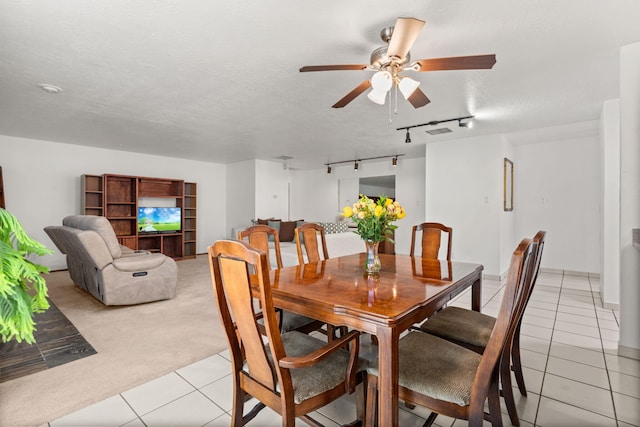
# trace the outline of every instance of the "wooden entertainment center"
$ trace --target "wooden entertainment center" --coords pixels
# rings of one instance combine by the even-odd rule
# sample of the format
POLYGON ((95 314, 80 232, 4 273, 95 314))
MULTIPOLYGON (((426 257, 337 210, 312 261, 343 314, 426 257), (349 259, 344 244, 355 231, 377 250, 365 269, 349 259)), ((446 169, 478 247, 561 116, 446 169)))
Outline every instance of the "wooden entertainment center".
POLYGON ((121 244, 135 250, 147 250, 153 252, 159 252, 176 259, 185 258, 192 258, 196 256, 196 218, 197 184, 180 180, 108 174, 98 175, 86 175, 82 176, 82 204, 83 214, 105 216, 110 222, 121 244), (144 207, 139 201, 146 198, 163 199, 169 206, 182 208, 182 226, 180 231, 154 234, 141 233, 138 229, 138 207, 144 207))

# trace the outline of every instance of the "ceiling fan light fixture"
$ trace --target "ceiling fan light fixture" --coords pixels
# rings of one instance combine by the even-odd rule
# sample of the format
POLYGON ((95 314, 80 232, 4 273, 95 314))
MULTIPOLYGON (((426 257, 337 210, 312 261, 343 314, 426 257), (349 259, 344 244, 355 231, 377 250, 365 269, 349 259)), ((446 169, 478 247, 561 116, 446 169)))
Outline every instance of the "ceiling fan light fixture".
POLYGON ((387 92, 385 91, 378 90, 374 88, 375 89, 371 90, 367 96, 371 101, 375 103, 380 105, 384 105, 385 103, 387 92))
POLYGON ((405 99, 408 99, 415 91, 421 83, 417 81, 408 77, 403 77, 399 82, 398 86, 401 92, 405 99))
POLYGON ((373 88, 375 90, 387 92, 391 89, 393 82, 392 74, 387 71, 378 71, 372 76, 371 81, 371 85, 373 88))

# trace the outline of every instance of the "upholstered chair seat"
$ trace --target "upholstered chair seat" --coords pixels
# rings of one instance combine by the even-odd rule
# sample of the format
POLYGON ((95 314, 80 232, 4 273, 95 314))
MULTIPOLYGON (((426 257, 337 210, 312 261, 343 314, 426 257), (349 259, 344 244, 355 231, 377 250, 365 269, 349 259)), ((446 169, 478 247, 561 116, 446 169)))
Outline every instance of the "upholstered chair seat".
POLYGON ((420 325, 420 329, 424 332, 430 333, 446 339, 465 342, 475 346, 485 348, 495 324, 495 317, 459 307, 451 306, 431 316, 428 321, 420 325))
MULTIPOLYGON (((332 354, 317 364, 306 368, 291 369, 291 376, 294 392, 294 402, 297 404, 334 388, 347 380, 346 376, 350 353, 343 350, 332 354)), ((326 341, 320 340, 309 335, 294 331, 281 334, 284 349, 288 357, 300 357, 311 353, 326 346, 326 341)), ((356 371, 365 372, 368 362, 366 359, 359 358, 356 371)))
MULTIPOLYGON (((399 344, 399 385, 415 392, 440 400, 451 402, 465 407, 470 404, 470 390, 482 356, 470 350, 462 349, 455 344, 437 337, 419 332, 411 332, 400 339, 399 344)), ((378 376, 377 360, 368 366, 368 372, 378 376)))

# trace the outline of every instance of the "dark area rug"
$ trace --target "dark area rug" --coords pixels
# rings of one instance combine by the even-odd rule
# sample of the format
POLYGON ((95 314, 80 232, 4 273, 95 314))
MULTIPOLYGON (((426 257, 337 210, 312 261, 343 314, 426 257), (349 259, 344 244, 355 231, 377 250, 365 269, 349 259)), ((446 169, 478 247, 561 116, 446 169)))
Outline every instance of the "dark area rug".
POLYGON ((8 343, 0 343, 0 382, 4 382, 40 371, 44 370, 92 355, 96 353, 95 349, 83 338, 75 327, 55 305, 50 299, 50 308, 44 312, 34 316, 37 330, 34 334, 36 344, 19 343, 12 341, 8 343))

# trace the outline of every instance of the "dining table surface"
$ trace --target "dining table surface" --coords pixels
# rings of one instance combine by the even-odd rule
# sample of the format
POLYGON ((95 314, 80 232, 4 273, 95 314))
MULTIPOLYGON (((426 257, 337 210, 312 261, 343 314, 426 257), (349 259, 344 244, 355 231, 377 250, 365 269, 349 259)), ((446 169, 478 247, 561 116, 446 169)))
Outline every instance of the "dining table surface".
POLYGON ((483 265, 463 262, 429 259, 404 255, 380 254, 381 272, 367 275, 363 268, 365 254, 361 253, 270 271, 272 293, 275 306, 338 326, 343 326, 376 336, 378 344, 378 422, 380 426, 398 426, 398 344, 401 333, 430 316, 456 296, 471 287, 471 308, 480 312, 483 265))

